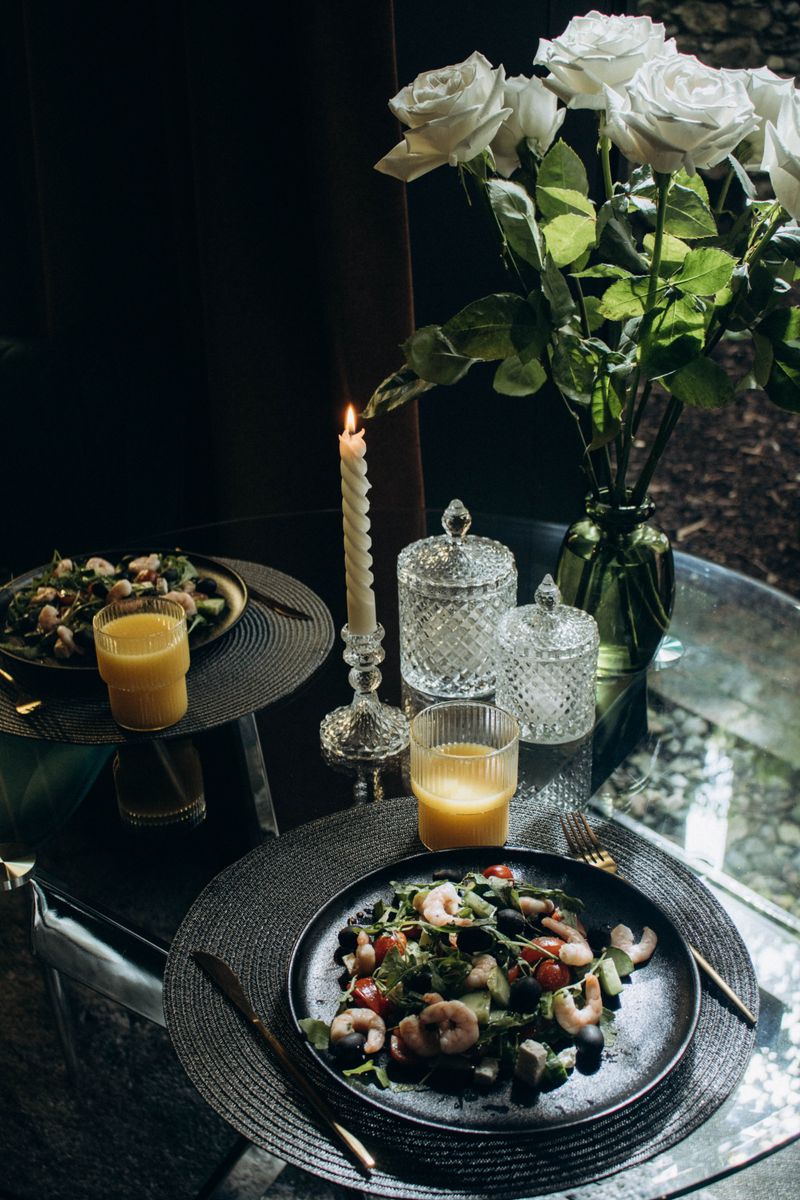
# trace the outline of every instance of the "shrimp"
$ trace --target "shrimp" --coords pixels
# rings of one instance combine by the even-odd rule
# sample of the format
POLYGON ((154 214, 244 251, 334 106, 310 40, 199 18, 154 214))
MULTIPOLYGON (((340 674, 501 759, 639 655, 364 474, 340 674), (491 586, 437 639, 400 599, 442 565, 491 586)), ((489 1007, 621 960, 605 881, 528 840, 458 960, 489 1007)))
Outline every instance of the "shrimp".
POLYGON ((374 1054, 381 1050, 385 1042, 386 1027, 382 1018, 370 1009, 358 1008, 344 1010, 333 1019, 330 1029, 330 1041, 334 1043, 354 1032, 367 1034, 364 1049, 366 1054, 374 1054))
POLYGON ((149 570, 158 571, 161 565, 161 560, 159 554, 154 554, 140 556, 132 560, 128 565, 127 569, 130 574, 137 574, 143 570, 149 570))
POLYGON ((40 630, 46 633, 54 631, 60 623, 60 617, 58 609, 52 605, 48 604, 43 606, 38 615, 38 626, 40 630))
POLYGON ((551 900, 537 898, 526 896, 521 896, 519 900, 520 910, 526 918, 535 917, 541 913, 550 914, 554 911, 555 906, 551 900))
POLYGON ((358 933, 357 946, 354 957, 354 964, 357 974, 361 977, 370 976, 375 968, 376 962, 375 951, 367 933, 363 930, 358 933))
POLYGON ((635 965, 641 964, 649 960, 657 945, 657 936, 653 930, 647 926, 643 927, 641 941, 634 943, 632 930, 624 924, 619 924, 611 930, 610 938, 611 946, 624 951, 635 965))
POLYGON ((403 1018, 398 1025, 398 1031, 402 1040, 412 1053, 424 1058, 436 1057, 440 1052, 439 1039, 436 1029, 424 1025, 421 1021, 419 1015, 411 1015, 403 1018))
POLYGON ((425 920, 436 926, 442 926, 450 924, 465 926, 472 924, 472 918, 459 918, 454 915, 462 905, 456 889, 452 882, 447 881, 434 888, 429 893, 417 893, 413 902, 415 909, 420 912, 425 920))
POLYGON ((173 590, 165 594, 164 599, 173 601, 179 604, 184 610, 185 615, 188 617, 194 616, 197 611, 194 599, 185 591, 177 591, 173 590))
POLYGON ((99 556, 92 556, 85 562, 85 570, 94 571, 98 575, 108 576, 114 574, 115 570, 114 566, 110 562, 99 556))
POLYGON ((542 919, 542 925, 564 940, 565 944, 559 951, 559 959, 567 965, 576 967, 588 965, 594 957, 594 953, 582 933, 578 930, 560 921, 548 917, 542 919))
POLYGON ((438 1035, 439 1051, 444 1054, 458 1054, 466 1052, 479 1040, 479 1027, 477 1017, 474 1011, 460 1000, 440 1000, 428 1005, 420 1014, 419 1018, 421 1025, 435 1025, 438 1035))
POLYGON ((70 657, 73 653, 82 654, 83 650, 75 643, 72 631, 66 625, 58 625, 57 630, 57 639, 53 649, 53 652, 56 657, 64 659, 70 657))
POLYGON ((472 967, 464 982, 464 986, 467 991, 476 991, 484 988, 492 971, 498 965, 496 959, 488 954, 482 954, 474 960, 472 967))
POLYGON ((45 603, 50 604, 57 599, 58 593, 55 588, 48 586, 40 586, 31 598, 31 603, 45 603))
POLYGON ((56 578, 59 578, 72 573, 74 568, 72 560, 68 558, 62 558, 56 565, 53 573, 56 578))
POLYGON ((600 985, 596 976, 588 973, 584 978, 585 998, 586 1002, 582 1008, 577 1007, 573 994, 564 988, 556 993, 553 1000, 553 1014, 559 1026, 569 1034, 574 1035, 583 1027, 600 1023, 603 1007, 600 985))
POLYGON ((128 579, 120 579, 112 586, 108 593, 107 599, 111 602, 129 597, 132 593, 132 585, 128 579))

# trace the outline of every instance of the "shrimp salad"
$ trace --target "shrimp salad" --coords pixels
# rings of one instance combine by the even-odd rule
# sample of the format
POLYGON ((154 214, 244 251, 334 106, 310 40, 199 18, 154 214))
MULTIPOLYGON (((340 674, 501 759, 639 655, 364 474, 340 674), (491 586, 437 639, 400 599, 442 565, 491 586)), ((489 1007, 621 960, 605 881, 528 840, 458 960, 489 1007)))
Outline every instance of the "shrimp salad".
POLYGON ((363 1076, 386 1088, 476 1088, 487 1091, 503 1080, 543 1091, 565 1084, 576 1065, 596 1070, 607 1038, 613 1037, 613 1020, 625 978, 649 959, 656 947, 657 936, 648 926, 635 933, 625 925, 593 929, 579 898, 517 878, 508 866, 498 863, 479 873, 439 869, 428 882, 394 885, 390 900, 378 900, 369 914, 357 913, 339 933, 335 957, 343 968, 343 991, 331 1023, 307 1017, 299 1022, 312 1046, 328 1053, 345 1076, 363 1076))
POLYGON ((63 557, 56 551, 49 566, 29 583, 8 597, 4 613, 0 617, 0 648, 14 655, 35 661, 56 660, 74 665, 94 665, 93 616, 105 605, 114 601, 151 595, 175 600, 185 610, 189 635, 217 624, 225 614, 228 602, 218 593, 215 579, 202 578, 190 560, 182 554, 161 554, 127 555, 113 564, 98 554, 80 559, 63 557))

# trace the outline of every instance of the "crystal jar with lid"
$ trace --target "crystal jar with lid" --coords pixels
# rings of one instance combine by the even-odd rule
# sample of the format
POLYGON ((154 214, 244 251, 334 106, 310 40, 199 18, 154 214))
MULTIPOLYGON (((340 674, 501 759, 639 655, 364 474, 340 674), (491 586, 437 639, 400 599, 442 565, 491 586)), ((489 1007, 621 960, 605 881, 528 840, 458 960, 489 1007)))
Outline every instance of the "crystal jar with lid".
POLYGON ((519 723, 521 740, 543 744, 559 744, 580 739, 594 728, 595 692, 599 639, 597 624, 591 615, 562 603, 559 589, 549 574, 536 590, 534 604, 510 610, 501 618, 497 631, 497 673, 496 704, 515 715, 519 723))
POLYGON ((471 525, 471 515, 461 501, 453 500, 441 518, 445 533, 407 545, 398 557, 398 577, 401 673, 411 687, 430 696, 448 698, 473 698, 491 695, 495 686, 495 637, 498 618, 516 603, 517 575, 513 554, 507 547, 491 539, 467 534, 471 525))

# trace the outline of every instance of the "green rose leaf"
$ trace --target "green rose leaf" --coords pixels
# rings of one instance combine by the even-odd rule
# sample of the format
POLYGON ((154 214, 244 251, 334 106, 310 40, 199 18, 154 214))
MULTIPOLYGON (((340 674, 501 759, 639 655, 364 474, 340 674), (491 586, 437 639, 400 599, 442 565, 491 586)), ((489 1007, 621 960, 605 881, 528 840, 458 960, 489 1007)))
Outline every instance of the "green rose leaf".
POLYGON ((613 200, 605 202, 599 210, 597 220, 598 248, 599 255, 605 263, 622 267, 635 274, 645 274, 648 269, 648 263, 638 251, 632 229, 626 215, 625 196, 616 196, 613 200))
POLYGON ((701 353, 705 337, 705 321, 704 314, 690 297, 679 297, 673 301, 649 311, 640 323, 638 334, 639 347, 638 352, 640 366, 643 376, 647 379, 659 378, 679 369, 701 353))
MULTIPOLYGON (((681 265, 691 249, 687 243, 669 234, 664 234, 662 242, 661 261, 659 275, 666 278, 670 277, 681 265)), ((655 239, 653 234, 646 234, 643 240, 644 246, 652 261, 655 239)))
POLYGON ((533 345, 542 347, 549 331, 549 324, 545 324, 543 310, 512 293, 498 293, 483 298, 468 305, 446 323, 442 332, 459 354, 469 356, 470 360, 487 360, 504 359, 533 345))
POLYGON ((578 191, 557 187, 543 187, 540 183, 536 189, 536 197, 537 203, 544 217, 551 218, 565 214, 577 214, 594 218, 596 213, 592 201, 578 191))
POLYGON ((537 180, 538 186, 545 188, 560 188, 578 192, 585 196, 589 194, 588 178, 580 156, 560 138, 550 149, 544 157, 540 165, 537 180))
POLYGON ((691 175, 682 167, 675 176, 674 182, 678 185, 690 189, 699 197, 706 208, 710 208, 710 203, 707 188, 701 175, 697 172, 691 175))
POLYGON ((630 278, 633 273, 629 270, 612 264, 600 263, 579 271, 575 271, 571 273, 573 277, 581 279, 586 278, 630 278))
POLYGON ((622 406, 619 398, 609 378, 601 377, 596 380, 593 388, 591 400, 591 412, 593 437, 589 449, 596 450, 613 441, 619 431, 622 406))
POLYGON ((541 277, 542 291, 550 307, 553 327, 558 329, 568 324, 575 313, 576 309, 569 287, 564 277, 554 263, 551 255, 547 254, 541 277))
POLYGON ((725 371, 711 359, 703 357, 695 359, 680 369, 669 379, 668 386, 673 395, 686 404, 694 408, 714 409, 722 407, 734 399, 735 391, 733 383, 725 371))
POLYGON ((562 333, 552 353, 551 366, 554 381, 562 395, 582 405, 591 404, 593 389, 598 369, 598 360, 593 350, 589 347, 576 335, 562 333))
POLYGON ((408 365, 422 378, 433 384, 451 385, 459 381, 474 363, 475 359, 457 352, 452 343, 439 326, 432 325, 418 329, 402 346, 408 365))
POLYGON ((494 375, 493 388, 497 393, 508 396, 524 396, 533 394, 539 390, 547 378, 546 372, 539 361, 534 358, 527 362, 522 362, 519 356, 511 356, 499 365, 494 375))
POLYGON ((512 250, 537 270, 541 270, 545 252, 543 241, 535 217, 534 205, 526 190, 517 184, 507 180, 489 180, 486 185, 491 207, 512 250))
POLYGON ((405 366, 382 381, 374 391, 366 407, 361 414, 362 418, 367 419, 382 415, 402 406, 431 389, 435 385, 419 377, 416 372, 405 366))
POLYGON ((699 296, 710 296, 726 287, 730 281, 736 263, 734 259, 724 251, 713 247, 703 247, 691 251, 685 256, 678 272, 671 277, 670 283, 681 290, 699 296))
POLYGON ((600 297, 587 296, 583 299, 590 331, 593 332, 600 328, 605 322, 606 318, 600 310, 600 297))
MULTIPOLYGON (((694 186, 684 186, 676 182, 671 186, 667 197, 665 221, 665 231, 677 237, 692 239, 717 235, 716 221, 708 205, 707 195, 703 186, 702 190, 706 199, 694 186)), ((693 179, 700 180, 698 175, 693 179)))
POLYGON ((766 256, 773 262, 776 257, 794 262, 800 261, 800 227, 792 225, 781 226, 775 233, 767 246, 766 256))
POLYGON ((588 249, 594 246, 596 238, 594 218, 576 214, 566 214, 555 217, 542 227, 548 251, 557 267, 565 266, 575 261, 588 249))
POLYGON ((768 396, 778 407, 795 412, 800 411, 800 310, 796 308, 781 308, 771 313, 761 324, 758 332, 769 341, 772 351, 772 362, 765 388, 768 396))
POLYGON ((753 372, 755 383, 762 388, 766 387, 772 367, 774 357, 771 343, 765 336, 757 332, 753 332, 754 355, 753 372))
POLYGON ((621 279, 611 285, 600 299, 599 312, 605 319, 616 321, 644 315, 649 282, 646 276, 627 279, 621 279))

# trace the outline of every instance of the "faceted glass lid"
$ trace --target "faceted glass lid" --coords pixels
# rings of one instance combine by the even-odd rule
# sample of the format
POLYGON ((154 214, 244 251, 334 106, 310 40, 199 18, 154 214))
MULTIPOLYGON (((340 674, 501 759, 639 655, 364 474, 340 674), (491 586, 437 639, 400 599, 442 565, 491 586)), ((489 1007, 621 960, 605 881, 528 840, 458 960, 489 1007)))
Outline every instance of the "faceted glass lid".
POLYGON ((406 547, 398 556, 398 576, 402 582, 441 587, 466 588, 484 586, 502 581, 515 571, 514 556, 507 547, 491 539, 467 535, 473 520, 466 506, 456 498, 449 504, 442 517, 445 533, 418 541, 406 547))
POLYGON ((501 635, 504 640, 511 641, 542 653, 553 652, 562 654, 566 651, 578 653, 592 647, 598 638, 596 622, 590 614, 562 603, 560 592, 552 577, 548 573, 537 588, 533 604, 513 609, 501 619, 501 635))

